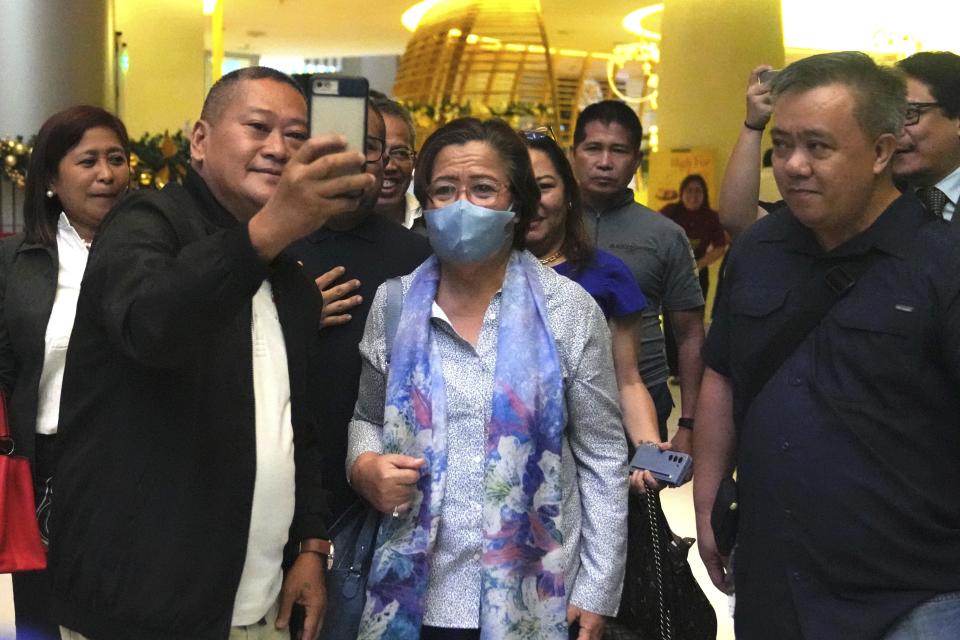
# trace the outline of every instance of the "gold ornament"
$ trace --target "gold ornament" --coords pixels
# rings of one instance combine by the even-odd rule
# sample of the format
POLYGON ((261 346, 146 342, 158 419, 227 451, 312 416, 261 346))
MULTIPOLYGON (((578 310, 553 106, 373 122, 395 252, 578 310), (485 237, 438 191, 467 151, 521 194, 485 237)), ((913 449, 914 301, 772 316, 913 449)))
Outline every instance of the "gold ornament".
POLYGON ((26 148, 23 143, 17 142, 14 147, 14 154, 21 156, 26 153, 26 148))
POLYGON ((5 156, 4 161, 6 166, 12 168, 17 165, 17 158, 13 154, 5 156))
POLYGON ((139 174, 138 181, 141 186, 145 187, 149 187, 153 181, 153 177, 150 171, 144 171, 139 174))
POLYGON ((129 164, 132 169, 136 169, 140 162, 139 156, 135 153, 131 152, 129 158, 129 164))

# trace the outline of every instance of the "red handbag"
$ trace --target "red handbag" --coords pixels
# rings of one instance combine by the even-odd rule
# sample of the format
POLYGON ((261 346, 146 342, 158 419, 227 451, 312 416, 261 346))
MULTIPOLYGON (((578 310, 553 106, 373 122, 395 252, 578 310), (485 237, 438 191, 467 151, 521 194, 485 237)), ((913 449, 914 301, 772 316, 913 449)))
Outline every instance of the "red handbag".
POLYGON ((37 519, 32 477, 29 461, 24 457, 15 455, 15 443, 10 436, 7 417, 6 396, 0 392, 0 573, 46 569, 46 553, 41 540, 37 519))

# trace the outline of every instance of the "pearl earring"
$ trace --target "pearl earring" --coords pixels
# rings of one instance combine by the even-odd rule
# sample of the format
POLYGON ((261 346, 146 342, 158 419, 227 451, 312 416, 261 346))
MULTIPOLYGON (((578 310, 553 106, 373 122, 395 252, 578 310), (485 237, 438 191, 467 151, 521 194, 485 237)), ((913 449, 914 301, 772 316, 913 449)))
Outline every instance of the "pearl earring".
POLYGON ((55 194, 53 190, 52 189, 48 189, 45 194, 48 199, 52 199, 53 198, 55 194))

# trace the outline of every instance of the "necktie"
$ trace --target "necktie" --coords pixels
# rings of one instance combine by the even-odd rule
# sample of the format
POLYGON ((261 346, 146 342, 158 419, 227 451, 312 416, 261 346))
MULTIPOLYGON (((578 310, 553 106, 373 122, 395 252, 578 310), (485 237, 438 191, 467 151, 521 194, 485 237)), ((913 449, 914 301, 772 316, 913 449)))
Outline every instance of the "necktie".
POLYGON ((923 187, 917 190, 917 195, 928 210, 937 217, 942 217, 945 206, 947 202, 947 198, 945 194, 937 188, 932 185, 927 187, 923 187))

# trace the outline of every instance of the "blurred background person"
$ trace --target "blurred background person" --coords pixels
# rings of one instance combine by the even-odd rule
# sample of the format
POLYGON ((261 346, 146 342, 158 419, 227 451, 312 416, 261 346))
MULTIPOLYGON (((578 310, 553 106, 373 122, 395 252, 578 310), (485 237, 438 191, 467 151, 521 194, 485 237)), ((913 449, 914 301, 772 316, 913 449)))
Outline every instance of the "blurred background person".
POLYGON ((660 212, 682 227, 693 249, 701 287, 705 300, 709 290, 709 266, 722 258, 728 245, 726 234, 720 224, 718 213, 710 207, 708 187, 703 177, 697 173, 685 177, 680 184, 680 201, 665 206, 660 212))
MULTIPOLYGON (((34 144, 25 185, 24 232, 0 241, 0 383, 9 400, 9 422, 17 453, 32 461, 40 529, 45 544, 48 540, 48 520, 52 497, 51 487, 64 363, 74 320, 78 296, 90 246, 105 215, 127 189, 129 181, 129 139, 123 122, 98 107, 79 105, 52 115, 42 126, 34 144)), ((43 639, 60 637, 58 625, 51 619, 49 574, 45 571, 15 573, 12 577, 18 638, 43 639)))
POLYGON ((627 462, 608 332, 602 313, 582 287, 544 267, 523 248, 528 223, 536 214, 540 195, 525 145, 506 123, 465 118, 447 124, 432 135, 421 150, 415 182, 435 256, 401 280, 405 297, 387 374, 384 294, 376 296, 360 348, 364 361, 358 403, 350 428, 347 466, 355 489, 388 517, 383 520, 368 585, 367 613, 360 630, 368 637, 471 638, 506 637, 519 626, 542 638, 567 638, 569 621, 575 638, 600 638, 607 617, 615 612, 621 590, 626 549, 627 462))
MULTIPOLYGON (((660 211, 683 229, 692 248, 704 301, 708 300, 709 282, 709 266, 722 258, 726 251, 728 239, 720 224, 717 212, 710 208, 707 183, 700 174, 691 174, 682 179, 679 191, 681 200, 667 205, 660 211)), ((671 374, 674 378, 679 375, 677 345, 669 315, 664 316, 664 331, 667 359, 671 374)))

